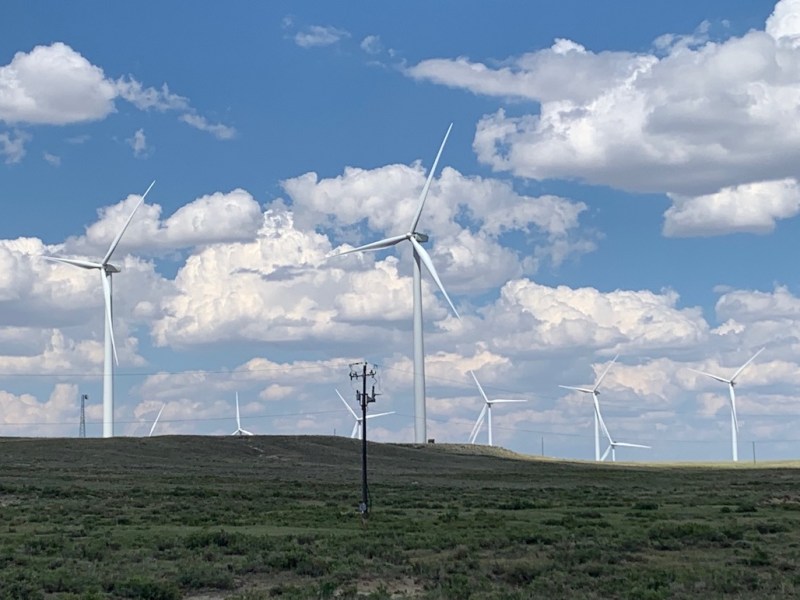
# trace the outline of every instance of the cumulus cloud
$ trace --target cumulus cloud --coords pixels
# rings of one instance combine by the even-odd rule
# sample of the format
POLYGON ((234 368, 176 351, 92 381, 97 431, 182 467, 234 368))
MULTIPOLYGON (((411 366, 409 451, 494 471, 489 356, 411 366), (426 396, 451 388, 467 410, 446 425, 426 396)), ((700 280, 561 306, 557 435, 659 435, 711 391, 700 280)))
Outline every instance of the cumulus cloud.
POLYGON ((525 279, 509 281, 501 290, 501 295, 496 305, 488 310, 485 318, 501 323, 508 336, 498 342, 498 347, 510 351, 515 348, 549 349, 583 347, 621 351, 630 350, 681 348, 694 345, 708 337, 708 327, 699 308, 678 308, 678 295, 671 291, 656 293, 647 290, 637 291, 622 290, 604 293, 592 288, 547 287, 525 279), (522 344, 522 335, 528 340, 527 346, 522 344))
POLYGON ((73 384, 55 384, 47 401, 42 401, 29 394, 16 395, 6 391, 0 391, 0 423, 3 427, 5 435, 35 435, 45 432, 51 436, 65 435, 69 431, 74 430, 73 426, 64 424, 68 421, 76 422, 79 411, 78 394, 78 387, 73 384))
POLYGON ((138 129, 131 138, 126 139, 126 142, 130 145, 134 152, 134 156, 141 157, 147 154, 148 148, 146 138, 143 129, 138 129))
POLYGON ((663 232, 666 236, 675 237, 681 236, 716 235, 738 232, 769 233, 774 229, 777 220, 793 217, 800 211, 800 191, 797 180, 790 178, 776 181, 758 182, 725 188, 715 193, 691 197, 670 194, 673 204, 665 213, 663 232))
POLYGON ((52 154, 48 152, 44 152, 43 155, 44 160, 53 166, 57 167, 61 165, 61 159, 59 156, 52 154))
POLYGON ((218 123, 210 123, 206 118, 196 114, 185 114, 180 117, 181 121, 198 130, 210 133, 219 140, 228 140, 233 138, 237 135, 235 128, 218 123))
MULTIPOLYGON (((434 244, 431 254, 448 289, 478 292, 503 283, 511 278, 536 271, 537 259, 549 258, 556 264, 571 254, 593 250, 593 240, 578 232, 579 217, 586 208, 585 204, 554 196, 533 197, 518 194, 508 182, 464 175, 447 166, 432 183, 420 224, 420 230, 431 234, 434 244), (501 243, 502 236, 511 232, 522 233, 534 257, 522 256, 501 243)), ((418 205, 419 196, 427 174, 419 162, 411 166, 391 165, 371 170, 347 167, 341 176, 321 180, 315 173, 309 173, 284 181, 282 186, 290 197, 295 220, 302 227, 323 225, 338 236, 354 244, 371 241, 377 236, 397 235, 407 232, 418 205), (369 239, 358 227, 363 223, 374 232, 369 239)))
POLYGON ((67 44, 57 42, 47 46, 39 45, 28 53, 17 52, 9 64, 0 67, 0 121, 16 125, 30 124, 63 125, 101 120, 117 110, 115 100, 125 100, 140 110, 175 111, 183 112, 181 119, 196 128, 210 133, 219 139, 228 139, 234 135, 234 129, 221 124, 210 124, 191 107, 188 99, 171 92, 166 83, 159 89, 145 86, 130 76, 121 77, 116 80, 109 78, 100 67, 94 65, 67 44))
POLYGON ((379 54, 383 50, 383 46, 379 36, 375 35, 366 36, 361 42, 359 47, 368 54, 373 55, 379 54))
POLYGON ((461 57, 430 59, 406 69, 409 76, 485 95, 537 102, 538 110, 512 117, 501 109, 480 119, 472 145, 480 161, 498 170, 533 179, 567 178, 639 192, 670 193, 676 204, 664 227, 671 235, 702 235, 745 230, 761 230, 770 222, 796 212, 791 201, 773 202, 769 208, 737 210, 737 217, 724 219, 716 208, 741 197, 748 184, 767 186, 795 175, 800 153, 800 124, 794 116, 800 96, 800 46, 797 35, 800 7, 795 0, 780 0, 763 31, 754 31, 719 42, 708 41, 706 25, 690 36, 669 36, 658 39, 659 53, 608 51, 594 52, 571 40, 558 40, 550 47, 492 64, 461 57), (690 226, 699 212, 713 213, 712 226, 705 229, 690 226))
POLYGON ((294 39, 295 43, 302 48, 306 48, 328 46, 336 43, 342 39, 351 37, 348 31, 329 26, 323 26, 313 25, 308 27, 304 30, 295 34, 294 39))
POLYGON ((5 164, 14 164, 20 162, 26 153, 25 145, 31 138, 30 134, 20 131, 12 132, 4 132, 0 133, 0 154, 5 155, 5 164))

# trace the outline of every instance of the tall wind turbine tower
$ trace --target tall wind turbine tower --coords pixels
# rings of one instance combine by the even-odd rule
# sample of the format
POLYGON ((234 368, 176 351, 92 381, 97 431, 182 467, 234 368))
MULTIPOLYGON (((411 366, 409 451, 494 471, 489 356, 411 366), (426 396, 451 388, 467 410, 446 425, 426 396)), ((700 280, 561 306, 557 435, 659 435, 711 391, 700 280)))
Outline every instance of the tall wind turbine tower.
POLYGON ((738 462, 738 420, 736 410, 735 386, 737 378, 744 370, 765 348, 763 347, 748 360, 738 369, 730 379, 701 371, 690 369, 694 372, 701 374, 728 385, 730 402, 731 416, 732 454, 732 461, 738 462))
MULTIPOLYGON (((600 449, 600 432, 602 420, 598 398, 599 393, 599 387, 612 365, 617 361, 618 354, 608 365, 596 381, 592 388, 568 386, 560 385, 561 388, 578 391, 584 393, 591 394, 594 406, 594 421, 595 443, 595 460, 599 462, 601 460, 600 449)), ((603 423, 603 429, 606 429, 603 423)))
POLYGON ((461 319, 443 286, 429 255, 422 245, 429 240, 428 235, 417 231, 424 204, 441 155, 452 127, 452 122, 445 135, 420 195, 417 208, 407 233, 387 238, 336 254, 335 257, 357 252, 384 249, 408 240, 413 247, 413 334, 414 380, 414 426, 416 443, 427 443, 423 329, 421 271, 422 262, 447 301, 456 317, 461 319))
POLYGON ((111 258, 128 226, 155 182, 153 181, 142 196, 139 202, 131 213, 124 225, 112 242, 105 255, 100 262, 95 262, 86 260, 46 256, 45 259, 62 263, 89 270, 98 270, 101 276, 105 308, 104 355, 103 388, 103 438, 109 438, 114 436, 114 399, 113 382, 114 364, 118 364, 118 358, 113 334, 112 285, 112 274, 121 272, 120 268, 110 263, 111 258))

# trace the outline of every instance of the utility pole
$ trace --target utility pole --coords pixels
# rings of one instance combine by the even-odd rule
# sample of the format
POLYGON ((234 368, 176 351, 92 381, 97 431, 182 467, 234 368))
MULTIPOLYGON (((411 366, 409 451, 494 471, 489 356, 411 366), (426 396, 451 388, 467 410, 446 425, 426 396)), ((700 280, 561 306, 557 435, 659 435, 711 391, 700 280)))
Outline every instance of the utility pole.
POLYGON ((367 408, 368 404, 375 401, 376 397, 374 384, 373 383, 371 396, 367 394, 367 377, 371 377, 374 379, 376 373, 374 369, 367 370, 368 366, 366 361, 362 363, 354 363, 350 365, 351 370, 350 375, 350 379, 362 379, 362 391, 357 391, 357 399, 360 405, 362 414, 361 418, 362 432, 361 438, 362 442, 362 499, 359 505, 359 511, 363 519, 368 518, 369 508, 369 498, 367 476, 367 408), (357 369, 361 366, 361 372, 357 369))
POLYGON ((82 394, 81 397, 80 423, 79 430, 79 438, 86 438, 85 419, 85 401, 89 399, 87 394, 82 394))

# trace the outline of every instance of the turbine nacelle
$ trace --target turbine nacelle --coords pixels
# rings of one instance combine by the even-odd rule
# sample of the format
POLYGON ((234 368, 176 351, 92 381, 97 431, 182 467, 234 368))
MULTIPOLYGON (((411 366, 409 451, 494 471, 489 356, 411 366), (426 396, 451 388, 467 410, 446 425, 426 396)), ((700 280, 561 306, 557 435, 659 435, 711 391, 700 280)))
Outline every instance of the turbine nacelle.
POLYGON ((121 272, 121 268, 111 264, 105 264, 104 266, 103 264, 103 269, 106 273, 115 274, 119 273, 121 272))
POLYGON ((429 241, 429 237, 427 234, 416 232, 412 232, 409 237, 413 237, 417 242, 421 243, 425 243, 429 241))

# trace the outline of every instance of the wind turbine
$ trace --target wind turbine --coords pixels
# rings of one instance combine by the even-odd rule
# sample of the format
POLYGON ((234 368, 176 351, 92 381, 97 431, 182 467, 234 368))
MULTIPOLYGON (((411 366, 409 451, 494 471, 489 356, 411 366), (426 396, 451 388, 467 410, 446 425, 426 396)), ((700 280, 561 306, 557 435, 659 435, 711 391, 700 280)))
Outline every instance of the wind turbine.
POLYGON ((142 196, 139 202, 131 213, 124 225, 112 242, 105 255, 100 262, 58 257, 44 256, 45 259, 70 265, 85 269, 97 269, 101 276, 105 308, 103 391, 103 438, 109 438, 114 436, 114 399, 113 380, 114 364, 119 364, 113 333, 112 310, 112 275, 122 270, 109 262, 121 239, 138 209, 156 181, 153 181, 142 196))
MULTIPOLYGON (((361 431, 362 417, 356 413, 340 393, 337 388, 335 391, 355 420, 355 424, 350 437, 352 439, 361 439, 361 431)), ((367 415, 367 419, 379 417, 388 415, 395 414, 395 411, 367 415)))
MULTIPOLYGON (((594 407, 595 452, 595 461, 601 461, 600 450, 600 428, 602 421, 598 399, 599 391, 599 387, 612 365, 617 361, 618 354, 608 365, 596 381, 592 388, 579 387, 559 385, 561 388, 579 391, 583 393, 587 393, 592 395, 594 407)), ((602 428, 606 429, 604 423, 602 428)))
POLYGON ((407 233, 387 238, 336 254, 336 256, 357 252, 383 249, 393 246, 401 242, 408 241, 413 249, 413 345, 414 367, 414 427, 416 443, 426 443, 427 438, 423 332, 421 272, 421 263, 423 264, 444 296, 456 317, 460 319, 459 314, 444 288, 428 253, 421 245, 429 240, 428 235, 418 232, 417 229, 426 198, 440 158, 452 127, 452 122, 445 135, 420 195, 417 208, 407 233))
POLYGON ((735 394, 735 384, 737 378, 744 370, 765 348, 762 347, 734 373, 734 375, 729 379, 705 372, 693 369, 689 369, 696 373, 701 374, 728 385, 729 391, 731 414, 732 454, 733 461, 738 462, 738 420, 736 411, 735 394))
POLYGON ((242 428, 240 419, 239 400, 237 391, 235 397, 236 409, 236 413, 237 429, 230 435, 237 436, 253 436, 254 434, 242 428))
POLYGON ((469 443, 474 444, 483 424, 485 417, 488 423, 488 445, 493 447, 492 414, 492 405, 502 403, 523 403, 527 400, 517 399, 496 399, 490 400, 487 396, 473 371, 469 370, 470 373, 484 400, 484 405, 473 428, 469 438, 469 443))
POLYGON ((616 441, 612 438, 599 410, 599 403, 596 408, 602 430, 609 442, 609 445, 599 460, 604 462, 610 453, 612 462, 616 462, 616 447, 628 447, 635 448, 650 449, 650 446, 616 441))
POLYGON ((152 437, 153 433, 155 429, 159 419, 167 403, 163 403, 161 408, 158 413, 156 419, 155 419, 153 424, 151 427, 148 437, 152 437))

